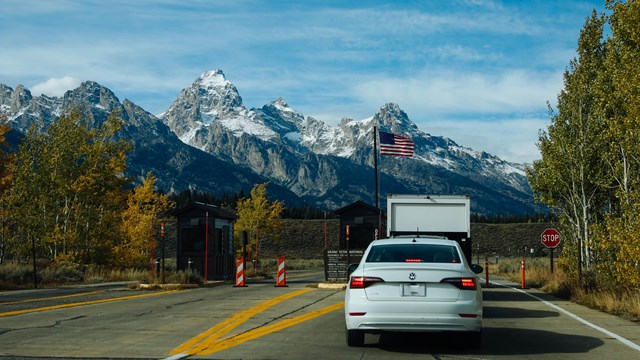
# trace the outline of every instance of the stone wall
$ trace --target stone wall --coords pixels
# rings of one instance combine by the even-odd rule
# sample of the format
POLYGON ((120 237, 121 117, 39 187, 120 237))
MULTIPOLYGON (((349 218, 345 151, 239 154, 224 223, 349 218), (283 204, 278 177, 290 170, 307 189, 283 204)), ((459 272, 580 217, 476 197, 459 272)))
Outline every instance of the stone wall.
POLYGON ((339 220, 302 220, 284 219, 284 227, 281 236, 281 241, 277 242, 269 240, 262 241, 259 248, 260 254, 260 258, 275 258, 278 256, 284 256, 288 258, 301 259, 322 259, 324 248, 337 249, 339 245, 339 220))
MULTIPOLYGON (((324 248, 339 249, 339 220, 301 220, 285 219, 280 241, 276 242, 266 239, 260 243, 260 258, 274 258, 281 256, 293 259, 322 259, 324 248)), ((492 258, 510 256, 521 256, 526 252, 529 257, 533 247, 535 256, 547 256, 548 250, 540 243, 540 235, 546 228, 553 227, 553 224, 542 223, 496 224, 473 223, 471 227, 474 261, 479 255, 482 259, 486 256, 492 258)), ((166 244, 165 253, 167 257, 175 257, 175 225, 170 223, 166 225, 166 244)), ((157 233, 156 244, 156 257, 160 257, 160 237, 157 233)))
MULTIPOLYGON (((260 258, 273 258, 280 256, 296 259, 321 259, 326 245, 330 249, 337 249, 339 241, 339 220, 310 220, 295 220, 289 219, 285 221, 281 241, 276 243, 270 240, 264 240, 260 245, 260 258)), ((543 230, 553 225, 545 223, 491 224, 475 223, 470 225, 473 242, 473 256, 488 257, 521 256, 526 251, 527 255, 531 256, 531 248, 534 248, 534 255, 539 256, 546 255, 549 251, 540 243, 540 236, 543 230)))

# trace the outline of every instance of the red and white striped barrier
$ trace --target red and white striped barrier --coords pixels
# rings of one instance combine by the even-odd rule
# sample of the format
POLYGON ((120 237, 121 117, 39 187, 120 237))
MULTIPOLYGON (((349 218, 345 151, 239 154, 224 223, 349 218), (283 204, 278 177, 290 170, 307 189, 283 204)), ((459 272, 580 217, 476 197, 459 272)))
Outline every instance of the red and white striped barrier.
POLYGON ((244 264, 244 259, 240 256, 236 261, 236 280, 234 288, 235 287, 245 287, 244 264))
POLYGON ((276 287, 286 287, 286 274, 285 257, 281 255, 278 259, 278 265, 276 281, 276 287))

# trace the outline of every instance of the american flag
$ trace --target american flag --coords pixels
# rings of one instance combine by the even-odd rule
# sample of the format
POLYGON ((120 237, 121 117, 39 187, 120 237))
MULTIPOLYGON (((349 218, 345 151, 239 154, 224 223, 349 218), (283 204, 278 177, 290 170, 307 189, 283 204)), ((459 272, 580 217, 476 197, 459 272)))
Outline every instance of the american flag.
POLYGON ((405 156, 412 156, 414 151, 414 143, 411 139, 401 136, 390 133, 379 131, 380 145, 380 155, 405 156))

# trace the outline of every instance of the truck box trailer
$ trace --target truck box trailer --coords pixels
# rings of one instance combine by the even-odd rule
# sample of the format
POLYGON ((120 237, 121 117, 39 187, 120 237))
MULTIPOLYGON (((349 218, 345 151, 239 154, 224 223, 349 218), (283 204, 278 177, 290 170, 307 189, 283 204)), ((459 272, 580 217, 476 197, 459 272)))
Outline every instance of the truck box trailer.
POLYGON ((459 195, 418 195, 395 194, 387 196, 387 234, 388 238, 405 235, 429 235, 442 236, 458 242, 470 264, 472 259, 471 254, 472 250, 470 228, 470 197, 459 195))

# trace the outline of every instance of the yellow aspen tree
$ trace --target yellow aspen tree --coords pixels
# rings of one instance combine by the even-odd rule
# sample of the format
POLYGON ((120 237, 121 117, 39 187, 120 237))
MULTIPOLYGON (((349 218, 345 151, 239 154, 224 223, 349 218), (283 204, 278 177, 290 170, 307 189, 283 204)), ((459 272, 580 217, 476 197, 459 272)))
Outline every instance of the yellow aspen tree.
POLYGON ((133 189, 128 196, 126 210, 122 213, 121 220, 122 239, 120 243, 115 246, 116 261, 118 265, 125 267, 143 267, 147 264, 151 254, 151 234, 154 223, 159 214, 166 212, 174 207, 174 205, 167 195, 156 192, 155 187, 157 179, 153 174, 148 173, 141 184, 133 189))
POLYGON ((254 260, 259 261, 259 245, 261 239, 268 238, 277 241, 279 238, 279 232, 282 228, 283 222, 281 217, 284 210, 284 204, 280 201, 269 201, 266 188, 268 183, 258 184, 254 186, 249 197, 240 199, 237 204, 237 212, 238 218, 234 226, 235 239, 241 239, 241 235, 242 231, 247 231, 249 235, 249 244, 252 254, 254 260))

